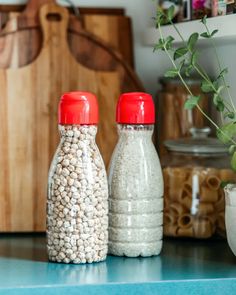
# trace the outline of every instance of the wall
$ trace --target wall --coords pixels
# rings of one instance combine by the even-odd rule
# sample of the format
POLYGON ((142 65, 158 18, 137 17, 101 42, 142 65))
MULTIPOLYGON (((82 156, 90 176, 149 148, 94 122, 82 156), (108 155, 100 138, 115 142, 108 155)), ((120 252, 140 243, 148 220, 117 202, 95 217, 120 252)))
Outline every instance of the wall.
MULTIPOLYGON (((136 69, 147 90, 153 94, 155 94, 158 88, 157 81, 158 77, 162 76, 165 71, 169 66, 169 63, 166 57, 163 53, 159 54, 152 52, 152 47, 143 46, 142 38, 146 28, 152 24, 151 17, 155 15, 155 1, 151 0, 99 0, 72 0, 75 4, 83 6, 110 7, 123 7, 126 9, 127 15, 131 16, 133 20, 133 24, 135 51, 136 69)), ((236 85, 234 75, 234 70, 236 69, 235 44, 233 45, 223 45, 219 47, 219 52, 222 60, 224 60, 224 64, 229 67, 229 81, 232 86, 232 94, 236 94, 236 85)), ((216 67, 214 58, 212 57, 212 53, 206 48, 202 50, 202 60, 204 64, 210 72, 211 76, 215 74, 216 67)), ((25 3, 25 0, 0 0, 0 3, 4 4, 21 3, 25 3)), ((60 0, 59 3, 64 4, 64 0, 60 0)))
POLYGON ((133 22, 134 42, 135 56, 135 60, 136 70, 148 91, 155 93, 156 89, 156 83, 158 72, 158 59, 152 52, 152 48, 143 46, 142 42, 144 30, 153 23, 151 19, 155 14, 155 1, 149 0, 117 0, 113 1, 109 0, 75 0, 82 6, 103 6, 124 7, 126 10, 126 14, 132 17, 133 22))
MULTIPOLYGON (((231 87, 230 91, 236 105, 236 81, 235 77, 236 71, 236 56, 235 52, 236 48, 236 38, 235 41, 234 41, 229 44, 223 44, 219 46, 217 46, 217 50, 223 67, 228 67, 229 73, 226 78, 227 78, 227 82, 231 87)), ((213 76, 218 72, 217 64, 215 60, 211 50, 207 49, 202 49, 202 62, 207 68, 213 76)))

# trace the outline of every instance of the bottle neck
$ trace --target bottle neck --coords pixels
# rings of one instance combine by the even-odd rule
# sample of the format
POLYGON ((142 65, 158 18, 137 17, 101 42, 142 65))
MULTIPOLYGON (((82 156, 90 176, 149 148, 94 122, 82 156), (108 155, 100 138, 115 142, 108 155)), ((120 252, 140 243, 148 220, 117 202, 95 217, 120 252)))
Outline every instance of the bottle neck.
POLYGON ((62 140, 68 139, 79 140, 95 140, 95 139, 97 132, 97 126, 95 125, 59 125, 59 130, 62 140))
POLYGON ((140 138, 144 137, 147 138, 151 138, 154 130, 154 125, 138 125, 122 124, 118 124, 118 132, 120 137, 125 137, 140 138))

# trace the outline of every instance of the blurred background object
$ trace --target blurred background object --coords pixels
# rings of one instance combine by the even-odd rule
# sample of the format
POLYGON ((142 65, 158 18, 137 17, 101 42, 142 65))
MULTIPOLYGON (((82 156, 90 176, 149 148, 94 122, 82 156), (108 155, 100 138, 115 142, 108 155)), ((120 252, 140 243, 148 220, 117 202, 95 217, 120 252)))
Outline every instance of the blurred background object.
POLYGON ((132 50, 132 36, 130 20, 124 16, 124 30, 112 29, 123 22, 122 9, 118 15, 105 15, 102 21, 98 12, 100 28, 99 35, 106 37, 105 41, 84 29, 84 23, 93 30, 88 24, 92 15, 80 17, 68 13, 67 8, 63 8, 63 13, 55 7, 59 7, 51 0, 31 0, 23 11, 16 16, 9 18, 1 31, 0 38, 0 78, 1 92, 0 96, 2 125, 0 132, 0 161, 2 169, 0 173, 0 197, 2 205, 0 209, 0 231, 6 232, 27 231, 45 231, 45 225, 47 176, 50 160, 58 142, 57 119, 57 113, 58 101, 61 93, 73 90, 90 91, 96 94, 99 100, 100 122, 97 142, 107 167, 112 152, 117 140, 117 133, 115 125, 115 111, 117 99, 122 92, 144 90, 142 84, 130 65, 133 65, 132 50), (52 3, 51 9, 44 18, 38 18, 41 4, 52 3), (123 41, 126 45, 127 50, 122 52, 118 51, 121 47, 123 41), (109 43, 110 35, 113 39, 109 43), (114 34, 108 33, 111 29, 114 34))
MULTIPOLYGON (((40 76, 32 71, 28 78, 16 75, 34 64, 43 53, 43 36, 38 17, 38 12, 41 4, 47 2, 46 0, 31 1, 25 11, 26 0, 0 0, 0 24, 2 28, 0 36, 1 107, 2 125, 0 132, 0 163, 1 167, 0 176, 0 231, 44 231, 43 221, 45 212, 45 185, 37 175, 46 169, 41 170, 40 161, 41 153, 50 158, 58 139, 56 125, 57 103, 62 91, 72 90, 76 87, 95 92, 99 98, 101 121, 98 142, 107 166, 112 151, 117 139, 114 118, 115 107, 119 94, 123 92, 143 90, 143 86, 154 96, 162 87, 156 83, 164 74, 169 65, 168 59, 163 54, 157 55, 152 52, 153 44, 143 44, 143 32, 146 36, 147 27, 151 25, 155 42, 159 39, 152 18, 156 13, 156 1, 97 0, 73 0, 73 7, 67 7, 70 13, 67 35, 67 45, 73 58, 81 70, 78 75, 74 68, 66 72, 60 71, 60 66, 65 60, 64 46, 57 36, 49 41, 55 45, 50 53, 50 61, 42 63, 40 76), (23 178, 27 159, 31 159, 33 167, 29 170, 35 172, 30 194, 27 192, 32 172, 23 178), (56 85, 47 95, 41 96, 50 85, 56 85), (33 126, 29 135, 22 126, 23 126, 33 126), (40 118, 43 124, 34 124, 34 120, 40 118), (46 132, 50 129, 53 136, 48 137, 46 132), (52 68, 45 71, 48 62, 52 68), (26 91, 30 92, 26 101, 26 91), (38 142, 34 139, 39 133, 38 142), (29 148, 25 148, 26 141, 29 148), (20 100, 22 105, 18 107, 20 100)), ((160 132, 161 140, 188 136, 189 127, 202 127, 206 125, 200 114, 180 109, 187 95, 179 85, 163 82, 162 91, 156 95, 158 125, 162 126, 160 132)), ((234 70, 236 63, 234 56, 235 28, 235 15, 231 15, 208 19, 212 30, 219 28, 216 47, 229 70, 228 81, 232 86, 232 93, 236 93, 236 85, 234 81, 234 70)), ((200 41, 201 51, 200 59, 211 76, 216 76, 216 63, 207 44, 200 41)), ((204 30, 197 21, 175 24, 187 36, 196 25, 200 33, 204 30)), ((177 21, 189 20, 189 10, 192 16, 192 1, 183 1, 182 11, 182 15, 177 21)), ((58 16, 50 15, 49 27, 58 25, 58 16)), ((235 3, 227 4, 228 13, 234 12, 235 3)), ((169 27, 165 25, 165 35, 172 34, 169 27)), ((60 0, 58 4, 69 5, 66 1, 60 0)), ((156 135, 155 141, 157 148, 160 141, 156 135)), ((192 85, 198 93, 200 87, 192 85)), ((165 150, 161 144, 161 153, 165 150)), ((208 109, 207 102, 204 108, 208 109)))
MULTIPOLYGON (((161 78, 160 81, 162 88, 157 94, 157 103, 156 108, 157 112, 157 122, 156 127, 157 133, 155 133, 155 145, 159 148, 160 158, 166 154, 166 149, 164 146, 164 141, 168 139, 175 139, 189 136, 191 127, 201 128, 207 125, 206 119, 203 116, 197 109, 187 110, 184 109, 184 104, 188 98, 188 94, 185 88, 181 82, 178 78, 173 79, 167 78, 161 78)), ((186 80, 188 85, 195 96, 202 94, 205 99, 202 99, 200 103, 202 108, 209 114, 210 107, 207 95, 202 93, 201 88, 200 80, 193 78, 187 78, 186 80)))
POLYGON ((165 155, 162 159, 165 188, 164 231, 165 235, 175 237, 187 237, 205 239, 213 237, 225 237, 225 200, 221 182, 235 182, 236 178, 235 174, 230 168, 230 159, 228 153, 228 148, 216 138, 208 137, 211 131, 207 126, 206 128, 190 128, 191 136, 174 140, 169 140, 165 141, 165 145, 169 153, 165 155))

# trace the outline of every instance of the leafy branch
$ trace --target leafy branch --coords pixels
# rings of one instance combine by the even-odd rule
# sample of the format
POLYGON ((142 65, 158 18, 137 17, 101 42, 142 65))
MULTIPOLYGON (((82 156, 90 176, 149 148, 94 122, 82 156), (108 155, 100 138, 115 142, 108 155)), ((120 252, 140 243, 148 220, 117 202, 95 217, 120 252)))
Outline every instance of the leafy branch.
POLYGON ((201 21, 206 31, 200 34, 201 37, 210 39, 218 65, 219 71, 217 78, 212 81, 204 68, 199 63, 199 53, 196 47, 199 39, 199 34, 196 32, 192 33, 186 43, 178 28, 172 21, 174 13, 174 8, 172 5, 165 13, 158 8, 156 18, 156 28, 159 30, 160 38, 153 51, 161 50, 166 53, 173 67, 165 73, 165 77, 173 78, 178 76, 189 94, 189 97, 185 104, 185 109, 192 109, 195 107, 203 114, 216 129, 217 136, 224 144, 231 144, 229 151, 233 153, 232 162, 232 167, 236 168, 236 143, 235 139, 236 133, 236 109, 226 81, 225 76, 228 72, 227 68, 222 68, 213 37, 217 34, 218 30, 213 30, 211 33, 208 27, 206 17, 204 17, 201 21), (185 80, 192 72, 196 72, 201 79, 201 90, 205 93, 212 94, 213 102, 217 111, 221 114, 223 119, 227 118, 232 121, 220 127, 204 112, 199 103, 203 97, 193 95, 185 80), (182 41, 182 46, 175 49, 173 45, 174 37, 170 36, 164 37, 162 29, 162 24, 170 23, 182 41), (224 98, 223 91, 227 89, 228 99, 224 98))
POLYGON ((209 38, 211 42, 211 44, 214 50, 215 55, 218 65, 218 67, 220 71, 219 78, 222 78, 224 85, 224 86, 227 90, 228 96, 230 100, 231 104, 233 108, 234 112, 236 112, 236 109, 234 104, 233 99, 229 90, 229 88, 226 83, 225 76, 228 72, 228 69, 226 68, 223 69, 221 65, 220 59, 218 54, 214 40, 212 37, 217 33, 218 33, 218 30, 214 30, 211 34, 207 25, 206 15, 202 20, 203 25, 205 26, 206 32, 205 32, 200 35, 204 38, 209 38))

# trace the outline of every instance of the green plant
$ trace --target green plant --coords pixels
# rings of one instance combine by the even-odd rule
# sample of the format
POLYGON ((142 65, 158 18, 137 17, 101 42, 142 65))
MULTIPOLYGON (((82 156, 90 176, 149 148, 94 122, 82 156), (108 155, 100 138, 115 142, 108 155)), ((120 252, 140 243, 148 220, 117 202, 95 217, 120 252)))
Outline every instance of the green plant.
POLYGON ((210 31, 207 24, 207 20, 206 15, 201 21, 202 24, 205 30, 200 36, 209 40, 211 43, 218 66, 218 74, 216 79, 212 80, 199 62, 200 53, 196 46, 199 39, 199 35, 197 32, 193 32, 186 42, 181 33, 177 27, 172 21, 174 13, 174 6, 172 6, 165 12, 158 8, 155 20, 156 22, 156 28, 159 30, 160 38, 154 48, 154 52, 160 50, 165 51, 173 67, 165 73, 165 77, 171 77, 169 78, 179 77, 189 94, 189 97, 185 104, 185 109, 192 109, 196 107, 209 121, 216 129, 217 138, 225 144, 229 145, 229 151, 232 156, 231 165, 236 172, 236 108, 234 104, 233 99, 230 93, 230 88, 226 82, 225 76, 228 72, 228 69, 221 66, 220 59, 218 55, 214 40, 214 36, 217 34, 218 30, 210 31), (202 109, 199 104, 199 103, 202 98, 201 96, 194 96, 184 79, 194 72, 201 78, 201 88, 202 92, 212 94, 212 99, 217 111, 221 114, 222 126, 220 126, 209 117, 202 109), (179 36, 182 41, 181 47, 173 47, 174 36, 163 36, 162 25, 167 23, 171 24, 179 36), (223 91, 227 92, 227 98, 224 97, 223 91), (227 123, 223 122, 227 117, 227 123))

